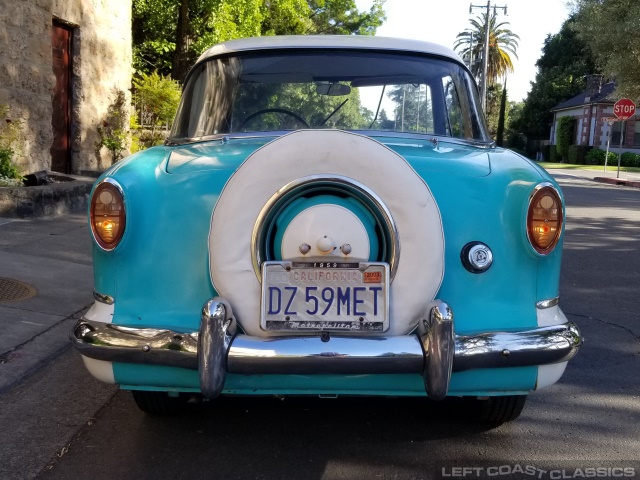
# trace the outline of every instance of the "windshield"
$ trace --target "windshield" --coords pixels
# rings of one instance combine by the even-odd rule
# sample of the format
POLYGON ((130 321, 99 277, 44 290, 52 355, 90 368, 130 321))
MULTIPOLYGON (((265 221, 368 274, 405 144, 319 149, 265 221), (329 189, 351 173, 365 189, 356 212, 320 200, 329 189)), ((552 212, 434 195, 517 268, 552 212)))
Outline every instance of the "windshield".
POLYGON ((443 136, 488 143, 485 125, 478 104, 476 88, 467 71, 455 62, 442 59, 402 53, 384 53, 373 51, 353 51, 297 50, 293 51, 264 51, 212 58, 195 67, 188 79, 170 137, 171 141, 183 141, 222 134, 283 131, 312 128, 317 129, 327 128, 376 132, 395 132, 443 136))

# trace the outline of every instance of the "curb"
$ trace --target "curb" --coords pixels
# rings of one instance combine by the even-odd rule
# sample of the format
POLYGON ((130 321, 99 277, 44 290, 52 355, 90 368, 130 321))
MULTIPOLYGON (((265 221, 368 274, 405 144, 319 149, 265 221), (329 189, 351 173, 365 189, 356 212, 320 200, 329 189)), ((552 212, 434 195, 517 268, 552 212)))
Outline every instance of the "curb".
POLYGON ((616 178, 602 177, 595 177, 593 180, 597 182, 618 185, 631 187, 640 188, 640 181, 634 181, 616 178))

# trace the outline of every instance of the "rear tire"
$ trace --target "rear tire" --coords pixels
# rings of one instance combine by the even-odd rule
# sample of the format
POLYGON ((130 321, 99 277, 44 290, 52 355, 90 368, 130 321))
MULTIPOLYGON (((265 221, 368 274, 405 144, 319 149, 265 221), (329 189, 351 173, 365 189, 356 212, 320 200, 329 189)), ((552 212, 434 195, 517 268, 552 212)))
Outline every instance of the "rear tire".
POLYGON ((498 425, 515 420, 519 417, 525 405, 527 399, 527 395, 509 395, 507 396, 494 396, 487 399, 469 399, 472 403, 472 407, 470 413, 475 420, 481 423, 486 423, 494 425, 498 425))
POLYGON ((175 397, 169 396, 167 392, 153 391, 140 391, 134 390, 131 392, 139 409, 148 414, 155 416, 169 416, 177 414, 182 408, 185 402, 179 397, 175 397))

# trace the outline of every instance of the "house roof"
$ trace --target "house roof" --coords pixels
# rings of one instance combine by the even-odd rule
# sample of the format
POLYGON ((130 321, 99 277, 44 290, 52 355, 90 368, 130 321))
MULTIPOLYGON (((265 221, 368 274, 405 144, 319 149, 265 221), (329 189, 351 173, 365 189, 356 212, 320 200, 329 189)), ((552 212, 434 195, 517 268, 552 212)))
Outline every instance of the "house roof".
POLYGON ((616 101, 611 98, 615 90, 615 82, 609 82, 601 86, 600 92, 595 95, 589 96, 587 91, 582 92, 574 97, 553 107, 550 111, 554 111, 572 108, 587 104, 602 103, 612 104, 616 101))

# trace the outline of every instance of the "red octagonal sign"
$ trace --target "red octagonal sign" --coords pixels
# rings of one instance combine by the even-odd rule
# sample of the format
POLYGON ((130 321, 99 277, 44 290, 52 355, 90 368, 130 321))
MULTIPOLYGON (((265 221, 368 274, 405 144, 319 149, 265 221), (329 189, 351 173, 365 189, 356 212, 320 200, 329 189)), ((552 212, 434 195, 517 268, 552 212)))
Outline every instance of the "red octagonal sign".
POLYGON ((623 98, 615 103, 613 111, 615 116, 622 120, 626 120, 635 115, 636 107, 635 103, 631 100, 627 98, 623 98))

